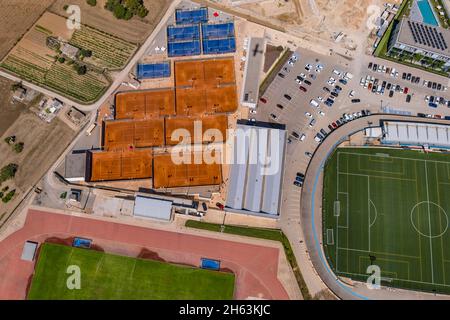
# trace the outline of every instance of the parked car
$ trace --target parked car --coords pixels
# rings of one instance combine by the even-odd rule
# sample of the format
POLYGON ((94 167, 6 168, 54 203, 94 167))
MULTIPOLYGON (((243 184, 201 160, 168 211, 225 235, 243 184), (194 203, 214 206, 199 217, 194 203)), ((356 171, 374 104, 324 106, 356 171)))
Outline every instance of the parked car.
POLYGON ((352 99, 351 102, 354 103, 359 103, 362 101, 359 99, 352 99))
POLYGON ((267 100, 266 99, 262 97, 261 99, 260 97, 260 101, 263 103, 267 103, 267 100))
POLYGON ((408 94, 406 97, 406 102, 409 103, 410 103, 411 99, 411 95, 408 94))
POLYGON ((299 89, 304 92, 307 92, 307 89, 305 87, 301 86, 300 85, 299 89))
POLYGON ((286 94, 284 94, 284 97, 288 100, 290 101, 292 98, 290 95, 286 94))

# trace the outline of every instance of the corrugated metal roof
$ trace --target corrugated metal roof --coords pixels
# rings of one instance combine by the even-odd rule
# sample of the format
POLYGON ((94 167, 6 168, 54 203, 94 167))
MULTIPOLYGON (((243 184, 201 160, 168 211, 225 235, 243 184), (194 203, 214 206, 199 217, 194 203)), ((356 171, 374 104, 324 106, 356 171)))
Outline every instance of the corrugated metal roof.
POLYGON ((284 150, 286 142, 286 135, 285 130, 281 130, 277 128, 271 128, 265 124, 258 126, 254 124, 248 125, 240 123, 237 127, 236 135, 233 140, 234 143, 233 148, 234 161, 231 166, 230 179, 228 185, 228 192, 226 206, 233 209, 250 211, 256 213, 265 213, 273 215, 278 215, 283 171, 283 162, 284 150), (271 165, 270 161, 276 161, 274 171, 271 165), (244 162, 236 162, 239 153, 241 157, 240 160, 244 162))
POLYGON ((385 135, 383 142, 393 144, 423 145, 427 145, 439 147, 450 147, 450 139, 449 126, 447 125, 423 123, 387 121, 383 123, 383 127, 385 135))
POLYGON ((134 211, 134 215, 136 216, 156 219, 169 221, 171 217, 172 201, 163 200, 138 196, 137 195, 135 202, 134 211))

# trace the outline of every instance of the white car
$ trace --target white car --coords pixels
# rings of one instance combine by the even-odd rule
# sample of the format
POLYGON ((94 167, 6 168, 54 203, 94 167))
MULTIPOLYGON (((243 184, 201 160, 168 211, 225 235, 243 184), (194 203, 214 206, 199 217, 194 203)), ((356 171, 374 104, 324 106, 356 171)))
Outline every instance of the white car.
POLYGON ((299 140, 303 142, 305 140, 306 136, 305 134, 302 134, 299 140))
POLYGON ((319 113, 319 115, 323 117, 324 115, 325 117, 325 113, 322 111, 317 112, 319 113))
POLYGON ((320 143, 322 140, 317 136, 315 136, 314 140, 318 143, 320 143))
POLYGON ((349 97, 353 98, 355 95, 355 91, 353 90, 352 89, 349 93, 349 97))
POLYGON ((308 112, 305 112, 305 116, 309 118, 312 118, 312 114, 308 112))
POLYGON ((324 100, 324 99, 325 98, 321 97, 316 98, 321 102, 325 101, 324 100))
POLYGON ((341 76, 341 72, 335 69, 333 71, 334 75, 335 73, 338 77, 341 76))
POLYGON ((255 114, 258 112, 254 109, 249 109, 250 114, 255 114))
POLYGON ((300 73, 300 77, 305 78, 306 78, 306 74, 302 73, 300 73))

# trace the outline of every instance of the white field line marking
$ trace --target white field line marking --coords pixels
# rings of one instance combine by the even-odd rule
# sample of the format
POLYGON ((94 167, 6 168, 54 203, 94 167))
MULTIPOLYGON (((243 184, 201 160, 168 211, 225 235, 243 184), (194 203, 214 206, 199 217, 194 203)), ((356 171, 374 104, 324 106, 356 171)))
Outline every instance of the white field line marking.
MULTIPOLYGON (((439 283, 432 283, 434 284, 427 282, 419 281, 407 279, 392 278, 390 279, 395 280, 409 282, 416 283, 430 285, 437 285, 445 287, 450 287, 450 285, 443 284, 439 283)), ((340 271, 339 273, 342 275, 349 275, 363 277, 367 277, 367 274, 352 273, 348 272, 344 272, 340 271)), ((399 289, 401 289, 400 287, 399 289)))
MULTIPOLYGON (((405 157, 403 157, 390 156, 387 158, 393 159, 397 159, 413 161, 417 161, 428 162, 439 163, 450 164, 450 162, 446 161, 433 160, 425 159, 403 158, 405 157)), ((384 158, 383 156, 377 155, 372 155, 361 153, 354 153, 342 151, 340 152, 341 154, 356 155, 370 157, 372 156, 377 157, 384 158)))
POLYGON ((367 211, 368 217, 368 243, 369 253, 371 250, 371 229, 370 212, 370 178, 371 177, 367 176, 367 188, 368 196, 367 194, 368 199, 367 203, 368 207, 368 213, 367 211))
MULTIPOLYGON (((428 217, 429 223, 429 234, 431 237, 431 225, 430 208, 429 195, 428 180, 427 167, 427 163, 425 160, 425 172, 427 196, 428 217)), ((434 285, 434 272, 433 253, 432 243, 432 239, 430 236, 430 251, 431 263, 432 271, 431 269, 432 282, 434 285)))
MULTIPOLYGON (((339 216, 337 216, 336 219, 336 247, 335 245, 336 253, 335 252, 336 259, 336 272, 338 272, 338 261, 339 235, 339 216)), ((340 154, 338 151, 337 162, 337 177, 336 181, 337 185, 336 192, 336 199, 339 200, 339 162, 340 154)))

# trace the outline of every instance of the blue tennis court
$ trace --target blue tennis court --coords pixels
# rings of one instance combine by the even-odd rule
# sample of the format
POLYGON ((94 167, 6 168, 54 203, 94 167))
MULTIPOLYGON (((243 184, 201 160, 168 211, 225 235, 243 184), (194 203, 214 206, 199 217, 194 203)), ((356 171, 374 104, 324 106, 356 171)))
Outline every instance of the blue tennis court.
POLYGON ((208 9, 205 7, 201 7, 203 8, 192 10, 184 10, 180 9, 176 10, 175 14, 176 20, 176 24, 188 24, 203 23, 208 21, 208 9))
POLYGON ((223 23, 219 24, 202 24, 202 29, 203 39, 225 38, 235 37, 234 36, 234 23, 223 23))
POLYGON ((201 53, 201 49, 200 40, 192 40, 194 41, 180 42, 169 42, 168 45, 168 56, 171 57, 177 56, 181 56, 200 55, 201 53))
POLYGON ((169 62, 161 62, 163 63, 145 64, 138 64, 137 69, 137 75, 138 79, 146 79, 159 78, 170 77, 171 73, 170 66, 169 62))
POLYGON ((201 38, 200 37, 200 30, 199 25, 190 25, 188 26, 168 26, 167 31, 167 36, 168 42, 179 41, 193 40, 201 38))
POLYGON ((210 39, 212 40, 203 39, 203 53, 206 54, 216 54, 234 52, 236 51, 236 42, 234 36, 233 38, 223 39, 210 39))

